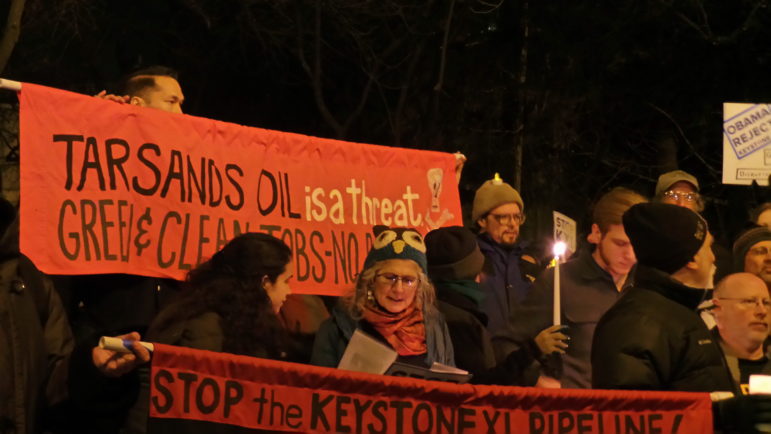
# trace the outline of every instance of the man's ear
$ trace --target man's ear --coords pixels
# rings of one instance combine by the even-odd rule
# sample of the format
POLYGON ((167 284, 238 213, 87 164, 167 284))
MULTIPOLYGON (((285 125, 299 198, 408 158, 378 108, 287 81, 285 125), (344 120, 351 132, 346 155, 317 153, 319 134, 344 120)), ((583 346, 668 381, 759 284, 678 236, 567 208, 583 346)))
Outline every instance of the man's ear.
POLYGON ((144 99, 138 96, 132 96, 129 101, 129 104, 137 106, 144 107, 147 105, 144 99))
POLYGON ((592 244, 598 244, 601 242, 602 238, 602 234, 598 225, 593 223, 591 228, 591 232, 587 235, 587 241, 592 244))
POLYGON ((477 225, 481 228, 481 232, 483 232, 486 230, 487 222, 486 216, 482 217, 477 220, 477 225))
POLYGON ((714 316, 716 312, 720 311, 721 309, 721 303, 719 299, 715 297, 716 298, 711 299, 713 306, 712 308, 707 311, 714 316))
POLYGON ((699 268, 697 263, 695 260, 695 258, 692 259, 694 260, 689 261, 685 266, 684 268, 686 268, 690 270, 698 270, 699 268))
POLYGON ((264 275, 262 279, 261 280, 261 287, 267 292, 271 291, 273 288, 273 283, 272 283, 267 275, 264 275))

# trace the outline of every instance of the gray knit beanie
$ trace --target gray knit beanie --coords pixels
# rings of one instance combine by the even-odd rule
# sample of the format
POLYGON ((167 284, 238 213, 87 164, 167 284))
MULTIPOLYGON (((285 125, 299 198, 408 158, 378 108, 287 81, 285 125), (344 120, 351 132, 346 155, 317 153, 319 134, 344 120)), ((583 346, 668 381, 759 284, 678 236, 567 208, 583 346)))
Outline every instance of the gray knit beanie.
POLYGON ((485 182, 476 192, 473 203, 472 214, 472 221, 475 222, 480 218, 492 210, 501 205, 508 203, 514 203, 518 204, 522 213, 524 213, 524 205, 520 195, 511 185, 502 181, 497 172, 494 178, 485 182))

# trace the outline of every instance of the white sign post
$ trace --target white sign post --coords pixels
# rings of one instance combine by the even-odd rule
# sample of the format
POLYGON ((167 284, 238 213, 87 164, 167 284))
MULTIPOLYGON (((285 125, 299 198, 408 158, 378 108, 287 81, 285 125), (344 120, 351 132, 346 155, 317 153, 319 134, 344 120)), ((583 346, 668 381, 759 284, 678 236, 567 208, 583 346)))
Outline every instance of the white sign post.
POLYGON ((723 103, 723 184, 750 185, 754 179, 760 185, 768 185, 768 179, 771 174, 771 133, 771 106, 767 104, 729 103, 723 103))
POLYGON ((576 231, 577 226, 575 220, 563 214, 553 210, 553 232, 555 241, 561 241, 566 244, 568 253, 562 258, 566 258, 576 251, 577 245, 577 240, 576 231))
POLYGON ((554 259, 555 263, 553 297, 553 325, 557 325, 561 324, 561 294, 560 263, 572 253, 576 251, 576 222, 572 219, 556 211, 553 211, 553 219, 554 223, 553 227, 554 239, 554 259))

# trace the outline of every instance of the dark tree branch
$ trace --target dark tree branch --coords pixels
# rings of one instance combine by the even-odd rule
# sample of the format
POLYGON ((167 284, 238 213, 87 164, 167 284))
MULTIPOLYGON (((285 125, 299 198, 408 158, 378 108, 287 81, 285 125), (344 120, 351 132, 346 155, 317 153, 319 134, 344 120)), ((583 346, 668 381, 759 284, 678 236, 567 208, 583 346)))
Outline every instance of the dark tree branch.
POLYGON ((0 74, 4 70, 16 44, 18 41, 21 29, 21 19, 25 4, 25 0, 12 0, 9 10, 3 35, 2 40, 0 40, 0 74))
POLYGON ((518 77, 518 82, 519 86, 518 93, 519 97, 515 129, 516 133, 514 146, 514 188, 521 191, 521 185, 523 161, 523 151, 526 133, 525 128, 525 117, 526 93, 525 86, 527 77, 528 57, 529 24, 528 7, 528 0, 524 0, 522 6, 522 46, 520 52, 520 61, 518 77))
POLYGON ((710 170, 710 174, 716 179, 720 179, 719 175, 721 171, 709 164, 699 152, 688 138, 679 124, 669 113, 652 103, 648 103, 649 106, 664 116, 674 125, 682 139, 688 146, 695 157, 706 167, 710 170))
POLYGON ((441 92, 443 87, 446 64, 447 60, 447 54, 449 37, 454 11, 455 0, 451 0, 447 18, 445 24, 442 48, 437 82, 434 88, 435 93, 441 92))
MULTIPOLYGON (((704 39, 714 45, 722 45, 733 42, 746 31, 757 13, 760 9, 764 9, 768 7, 768 0, 759 0, 753 6, 748 13, 741 25, 737 26, 731 33, 725 36, 715 35, 712 31, 709 22, 709 17, 701 2, 699 2, 699 11, 704 25, 699 25, 688 17, 683 13, 675 11, 674 14, 689 27, 695 30, 704 39)), ((660 3, 672 9, 674 5, 661 0, 660 3)))

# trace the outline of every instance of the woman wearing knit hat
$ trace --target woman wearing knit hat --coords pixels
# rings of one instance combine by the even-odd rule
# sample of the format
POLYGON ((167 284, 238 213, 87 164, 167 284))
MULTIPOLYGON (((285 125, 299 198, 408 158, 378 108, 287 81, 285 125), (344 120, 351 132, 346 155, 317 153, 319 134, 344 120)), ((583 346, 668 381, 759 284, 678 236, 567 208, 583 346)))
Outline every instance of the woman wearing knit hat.
POLYGON ((323 323, 317 334, 311 358, 311 364, 336 368, 355 330, 359 329, 390 345, 398 354, 397 361, 429 368, 435 362, 454 366, 453 348, 444 319, 434 306, 434 288, 426 274, 426 249, 422 236, 413 229, 378 227, 374 230, 376 236, 373 245, 357 278, 354 290, 334 309, 330 318, 323 323))
POLYGON ((491 337, 486 329, 487 317, 480 309, 480 304, 485 295, 476 280, 482 269, 485 259, 478 246, 474 233, 464 227, 455 226, 437 229, 428 233, 426 239, 429 278, 434 282, 437 291, 438 307, 446 319, 453 344, 456 349, 456 366, 473 374, 472 383, 481 384, 526 385, 522 374, 536 359, 553 352, 563 353, 567 345, 567 336, 559 332, 560 326, 552 326, 542 331, 525 345, 509 354, 501 363, 496 363, 491 337))

